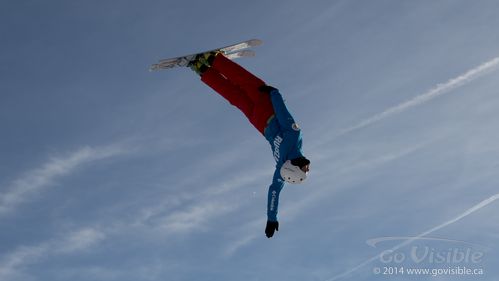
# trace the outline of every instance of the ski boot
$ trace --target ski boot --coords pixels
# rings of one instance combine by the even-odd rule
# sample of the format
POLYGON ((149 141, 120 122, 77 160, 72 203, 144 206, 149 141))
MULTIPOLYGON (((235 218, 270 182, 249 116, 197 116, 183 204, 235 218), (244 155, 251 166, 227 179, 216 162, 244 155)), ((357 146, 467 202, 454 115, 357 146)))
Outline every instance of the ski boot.
POLYGON ((196 58, 195 59, 190 62, 189 61, 188 67, 189 67, 200 76, 210 67, 208 66, 196 58))
POLYGON ((188 66, 194 71, 198 74, 201 75, 210 67, 211 67, 215 58, 218 54, 223 52, 217 51, 213 51, 209 52, 203 53, 196 55, 196 56, 194 60, 190 62, 188 66))
POLYGON ((211 67, 216 56, 223 52, 217 51, 212 51, 210 52, 202 53, 197 55, 195 59, 196 60, 204 64, 209 67, 211 67))

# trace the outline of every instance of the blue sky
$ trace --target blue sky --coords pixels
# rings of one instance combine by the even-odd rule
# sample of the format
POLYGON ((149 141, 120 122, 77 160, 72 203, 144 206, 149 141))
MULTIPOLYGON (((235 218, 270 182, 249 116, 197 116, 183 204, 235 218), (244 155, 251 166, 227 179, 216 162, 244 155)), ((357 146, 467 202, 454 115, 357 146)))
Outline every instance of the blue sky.
POLYGON ((499 66, 498 1, 101 1, 2 1, 0 5, 0 131, 0 280, 415 280, 495 280, 497 275, 499 228, 495 222, 498 214, 499 121, 499 66), (239 113, 210 90, 188 68, 149 73, 148 66, 160 59, 209 49, 252 38, 263 39, 264 45, 255 49, 257 57, 238 61, 266 81, 280 89, 304 133, 304 152, 312 161, 312 173, 304 186, 286 186, 281 196, 279 233, 270 240, 264 236, 267 188, 271 181, 274 164, 269 146, 239 113), (483 276, 419 276, 374 274, 376 268, 403 266, 407 268, 452 268, 459 266, 484 269, 483 276), (424 261, 419 263, 409 259, 413 249, 445 254, 451 250, 476 252, 484 255, 477 263, 424 261), (404 263, 382 262, 379 255, 388 249, 407 258, 404 263), (406 237, 382 241, 374 246, 365 242, 382 237, 406 237))

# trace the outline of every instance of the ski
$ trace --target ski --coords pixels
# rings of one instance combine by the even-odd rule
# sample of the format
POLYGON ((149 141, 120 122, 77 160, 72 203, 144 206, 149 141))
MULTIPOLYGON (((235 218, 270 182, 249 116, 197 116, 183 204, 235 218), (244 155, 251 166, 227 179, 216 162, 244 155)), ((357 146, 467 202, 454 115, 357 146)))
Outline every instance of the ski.
POLYGON ((251 50, 241 50, 243 51, 238 51, 233 53, 225 54, 226 57, 230 59, 234 59, 244 57, 253 57, 256 55, 255 51, 251 50))
POLYGON ((164 69, 168 69, 178 67, 185 67, 199 54, 210 52, 219 51, 229 58, 234 59, 242 57, 251 57, 255 55, 255 52, 251 50, 245 50, 252 47, 260 46, 263 42, 257 38, 249 40, 219 48, 193 54, 177 57, 166 59, 162 59, 157 63, 150 66, 150 71, 154 71, 164 69))
MULTIPOLYGON (((196 55, 188 55, 190 56, 185 56, 185 59, 181 60, 176 59, 172 60, 166 60, 162 62, 155 64, 154 64, 150 67, 150 71, 155 71, 163 69, 168 69, 176 67, 180 67, 187 66, 190 61, 195 58, 196 55)), ((252 50, 241 50, 243 51, 238 51, 227 54, 225 54, 226 57, 230 59, 235 59, 245 57, 254 57, 256 53, 252 50)))

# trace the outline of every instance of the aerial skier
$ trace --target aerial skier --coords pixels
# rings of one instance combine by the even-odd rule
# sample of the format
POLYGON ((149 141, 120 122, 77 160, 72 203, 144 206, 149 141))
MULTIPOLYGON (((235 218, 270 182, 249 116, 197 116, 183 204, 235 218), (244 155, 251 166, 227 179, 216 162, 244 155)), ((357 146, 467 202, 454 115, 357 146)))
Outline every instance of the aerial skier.
POLYGON ((251 124, 263 135, 270 144, 276 164, 273 180, 268 191, 266 235, 270 239, 279 228, 279 223, 277 217, 279 200, 279 196, 285 182, 293 184, 300 184, 306 179, 310 166, 310 161, 302 155, 302 131, 288 110, 278 89, 270 86, 248 71, 219 52, 202 53, 189 63, 190 68, 200 75, 202 81, 245 114, 251 124))

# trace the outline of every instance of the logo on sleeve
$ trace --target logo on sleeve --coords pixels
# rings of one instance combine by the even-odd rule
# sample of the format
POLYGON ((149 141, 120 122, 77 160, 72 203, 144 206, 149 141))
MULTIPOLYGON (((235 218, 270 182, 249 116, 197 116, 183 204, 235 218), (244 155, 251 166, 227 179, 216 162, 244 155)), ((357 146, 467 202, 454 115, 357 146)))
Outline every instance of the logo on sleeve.
POLYGON ((297 123, 293 123, 292 125, 292 129, 296 131, 299 131, 300 129, 299 125, 297 123))
POLYGON ((274 189, 271 194, 270 210, 270 211, 274 211, 275 207, 275 202, 277 197, 277 193, 274 189))

